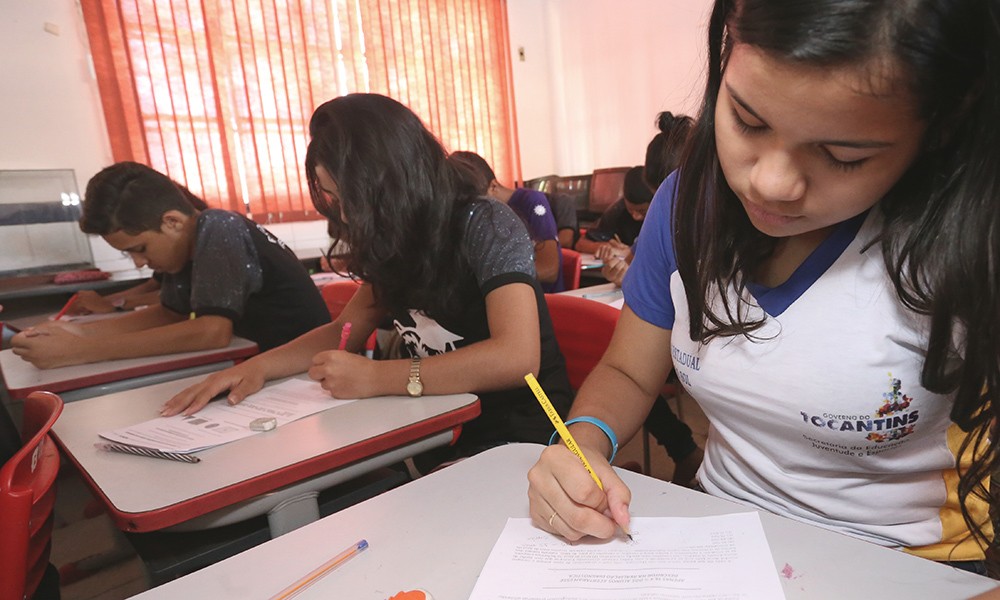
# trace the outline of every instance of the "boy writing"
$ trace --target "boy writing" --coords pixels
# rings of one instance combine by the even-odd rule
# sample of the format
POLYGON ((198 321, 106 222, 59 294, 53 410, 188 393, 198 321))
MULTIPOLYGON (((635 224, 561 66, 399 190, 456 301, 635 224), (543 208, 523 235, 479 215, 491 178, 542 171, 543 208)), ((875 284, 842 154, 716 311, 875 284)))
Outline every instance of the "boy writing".
POLYGON ((111 166, 96 174, 88 184, 80 225, 83 232, 100 235, 113 247, 129 255, 138 267, 146 266, 164 274, 158 305, 114 319, 81 325, 53 322, 22 332, 12 339, 13 352, 41 369, 109 360, 226 347, 234 334, 251 339, 266 351, 331 320, 327 309, 304 267, 290 250, 274 236, 241 215, 221 210, 197 210, 189 190, 145 165, 125 161, 111 166))

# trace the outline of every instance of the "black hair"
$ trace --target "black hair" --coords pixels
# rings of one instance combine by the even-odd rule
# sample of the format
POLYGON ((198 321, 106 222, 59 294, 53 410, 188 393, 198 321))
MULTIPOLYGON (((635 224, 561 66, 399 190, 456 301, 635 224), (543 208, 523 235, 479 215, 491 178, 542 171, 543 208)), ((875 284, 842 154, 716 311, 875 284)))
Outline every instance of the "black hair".
POLYGON ((917 100, 919 116, 927 125, 921 152, 877 207, 884 224, 878 240, 887 269, 902 304, 931 319, 921 385, 933 392, 955 394, 950 418, 968 433, 958 456, 973 448, 986 447, 967 469, 959 465, 959 497, 964 518, 978 541, 987 542, 981 524, 974 521, 965 503, 971 494, 989 499, 982 481, 999 466, 996 436, 989 442, 989 426, 1000 410, 990 399, 1000 388, 1000 209, 998 116, 1000 112, 1000 42, 999 3, 978 0, 716 0, 709 22, 707 82, 701 112, 683 156, 673 230, 678 262, 690 311, 690 336, 703 342, 715 336, 750 335, 764 323, 748 319, 745 306, 724 291, 733 285, 742 298, 748 277, 773 251, 776 240, 755 229, 722 174, 715 145, 715 109, 725 65, 734 44, 748 44, 777 59, 803 65, 832 68, 856 65, 892 67, 895 76, 917 100), (721 314, 708 306, 710 296, 721 299, 721 314), (952 341, 961 340, 956 355, 952 341))
POLYGON ((665 111, 658 114, 656 120, 656 125, 659 131, 648 144, 646 150, 643 174, 649 187, 655 190, 670 173, 678 168, 682 154, 684 145, 693 126, 694 122, 691 117, 684 115, 675 115, 671 112, 665 111))
POLYGON ((455 151, 450 154, 449 159, 467 174, 471 183, 475 186, 479 195, 486 195, 492 182, 496 180, 495 172, 486 160, 479 154, 469 151, 455 151))
POLYGON ((313 113, 309 126, 310 136, 305 165, 312 201, 316 209, 329 220, 329 233, 338 242, 344 240, 348 244, 347 271, 372 286, 377 304, 391 311, 415 307, 434 318, 459 310, 456 291, 467 284, 468 260, 459 250, 467 220, 468 206, 478 195, 468 181, 448 159, 443 146, 410 109, 389 97, 361 93, 342 96, 321 104, 313 113), (319 185, 315 169, 321 165, 337 184, 337 197, 329 197, 319 185), (341 202, 348 222, 341 220, 341 202))
POLYGON ((148 230, 160 231, 163 213, 173 210, 189 215, 208 208, 205 202, 191 192, 184 186, 148 166, 135 162, 123 161, 103 169, 91 178, 87 185, 79 225, 84 234, 106 235, 119 231, 133 236, 148 230))
POLYGON ((642 205, 649 204, 653 198, 654 190, 647 182, 644 177, 644 168, 641 166, 636 166, 627 171, 624 178, 623 193, 625 200, 633 204, 642 205))

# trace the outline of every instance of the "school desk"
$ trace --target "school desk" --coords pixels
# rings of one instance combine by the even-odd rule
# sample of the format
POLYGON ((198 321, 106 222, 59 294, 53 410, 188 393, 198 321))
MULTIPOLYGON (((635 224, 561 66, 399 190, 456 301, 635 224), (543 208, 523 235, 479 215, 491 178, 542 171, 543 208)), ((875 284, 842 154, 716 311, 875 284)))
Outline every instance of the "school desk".
POLYGON ((196 453, 202 462, 193 464, 100 451, 94 447, 99 432, 133 425, 156 417, 162 404, 178 392, 202 380, 198 376, 67 404, 53 431, 58 444, 104 504, 116 525, 124 531, 149 532, 175 526, 174 530, 196 530, 228 524, 267 514, 274 536, 292 528, 299 515, 317 515, 315 492, 453 441, 462 424, 480 415, 479 399, 470 394, 420 397, 382 397, 365 399, 311 415, 269 431, 196 453))
MULTIPOLYGON (((270 597, 363 537, 370 547, 296 596, 301 599, 350 598, 354 600, 384 600, 401 590, 425 589, 437 600, 467 599, 508 517, 528 517, 527 474, 543 447, 532 444, 514 444, 493 449, 385 493, 216 564, 136 596, 142 600, 193 598, 233 599, 270 597)), ((939 600, 965 598, 995 587, 998 582, 768 513, 761 513, 761 520, 787 600, 859 597, 876 597, 882 600, 928 598, 939 600)), ((747 507, 627 471, 618 471, 632 491, 631 513, 637 516, 701 516, 750 511, 747 507)))
POLYGON ((606 304, 610 304, 619 300, 623 297, 621 289, 611 282, 569 290, 560 293, 562 294, 582 297, 606 304))
POLYGON ((66 403, 100 395, 194 375, 203 374, 220 370, 257 353, 257 343, 234 336, 228 346, 223 348, 137 358, 114 360, 49 369, 39 369, 16 355, 9 349, 0 351, 0 372, 11 400, 22 400, 34 391, 42 390, 58 393, 66 403))

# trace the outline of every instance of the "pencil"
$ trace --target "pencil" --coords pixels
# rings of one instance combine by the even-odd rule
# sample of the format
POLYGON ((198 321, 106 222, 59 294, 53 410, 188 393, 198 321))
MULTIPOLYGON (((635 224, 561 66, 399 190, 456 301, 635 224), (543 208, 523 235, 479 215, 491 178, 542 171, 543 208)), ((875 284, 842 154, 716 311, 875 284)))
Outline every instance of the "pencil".
POLYGON ((79 297, 79 293, 74 293, 71 297, 59 312, 53 317, 52 321, 57 321, 61 319, 65 315, 79 297))
POLYGON ((338 346, 338 350, 345 350, 350 336, 351 328, 351 322, 346 322, 342 327, 340 338, 338 346))
MULTIPOLYGON (((599 477, 594 471, 570 432, 540 386, 537 379, 529 372, 524 378, 563 441, 570 451, 579 458, 585 468, 599 488, 603 491, 604 487, 599 477)), ((625 527, 620 525, 624 533, 632 540, 631 534, 625 527)))
POLYGON ((270 600, 284 600, 292 597, 331 571, 344 563, 369 547, 368 543, 364 538, 357 542, 315 569, 276 595, 272 596, 270 600))

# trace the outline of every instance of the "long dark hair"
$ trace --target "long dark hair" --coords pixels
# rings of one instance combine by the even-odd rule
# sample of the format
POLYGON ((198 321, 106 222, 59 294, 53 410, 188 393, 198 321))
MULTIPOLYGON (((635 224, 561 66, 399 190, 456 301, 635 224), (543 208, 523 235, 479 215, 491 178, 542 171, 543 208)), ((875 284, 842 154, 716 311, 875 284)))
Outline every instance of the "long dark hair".
POLYGON ((448 160, 443 146, 412 111, 395 100, 376 94, 350 94, 325 102, 316 109, 310 121, 310 135, 305 164, 312 201, 317 210, 329 220, 329 234, 338 242, 344 240, 348 244, 347 271, 372 285, 378 305, 388 309, 418 308, 433 318, 456 310, 457 291, 465 282, 461 274, 467 270, 467 259, 458 250, 464 231, 466 206, 477 196, 448 160), (331 200, 320 188, 314 169, 321 165, 338 185, 339 199, 331 200), (341 220, 340 201, 349 222, 341 220))
POLYGON ((960 466, 959 498, 966 522, 979 541, 988 542, 979 523, 975 523, 966 504, 969 494, 990 498, 982 482, 998 465, 996 435, 988 442, 989 425, 1000 410, 989 398, 1000 389, 1000 181, 1000 142, 997 121, 1000 111, 1000 74, 998 68, 1000 27, 997 3, 978 0, 717 0, 709 21, 707 83, 701 113, 682 160, 674 233, 678 263, 691 315, 690 337, 704 342, 715 336, 752 335, 764 322, 749 319, 745 302, 729 300, 725 290, 733 286, 743 298, 748 276, 772 254, 776 240, 755 230, 721 172, 715 144, 715 108, 727 59, 734 44, 746 43, 791 63, 827 67, 861 65, 872 59, 889 58, 919 104, 920 116, 927 124, 922 152, 877 207, 885 220, 879 241, 887 269, 903 305, 930 318, 931 326, 921 384, 932 392, 955 394, 950 418, 968 433, 958 456, 973 448, 985 448, 966 469, 960 466), (709 307, 709 298, 721 301, 719 313, 709 307), (962 340, 956 357, 954 339, 962 340))
POLYGON ((682 114, 675 115, 668 110, 657 114, 656 125, 659 131, 652 139, 647 146, 645 157, 643 174, 648 186, 656 190, 665 178, 678 167, 686 140, 693 126, 693 118, 682 114))

